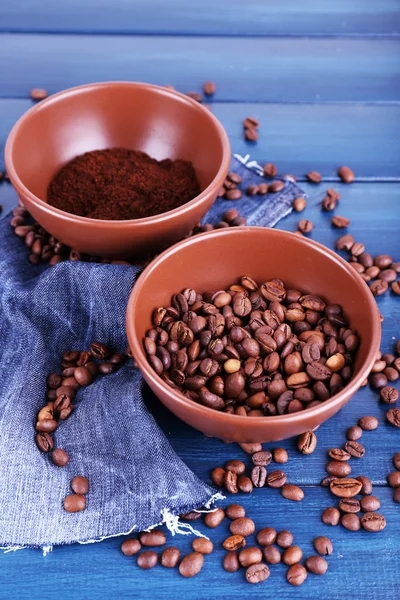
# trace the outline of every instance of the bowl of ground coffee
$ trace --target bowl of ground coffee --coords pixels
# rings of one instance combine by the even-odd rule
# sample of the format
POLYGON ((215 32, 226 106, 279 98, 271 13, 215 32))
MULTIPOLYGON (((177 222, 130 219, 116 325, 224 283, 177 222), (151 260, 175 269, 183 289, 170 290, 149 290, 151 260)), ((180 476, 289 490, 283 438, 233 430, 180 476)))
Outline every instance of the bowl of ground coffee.
POLYGON ((124 82, 109 82, 81 86, 58 93, 30 109, 14 126, 6 143, 5 160, 8 174, 22 202, 36 220, 48 231, 66 245, 90 255, 119 258, 148 256, 183 238, 205 214, 214 201, 228 171, 230 159, 230 149, 227 135, 222 126, 209 110, 194 100, 173 90, 147 84, 124 82))
POLYGON ((263 442, 276 441, 311 430, 336 413, 357 391, 369 373, 379 349, 380 337, 379 311, 369 288, 356 272, 338 255, 316 242, 285 231, 255 227, 239 227, 206 233, 184 240, 161 254, 145 269, 136 282, 127 307, 127 333, 132 353, 145 379, 158 398, 179 418, 208 435, 238 442, 263 442))

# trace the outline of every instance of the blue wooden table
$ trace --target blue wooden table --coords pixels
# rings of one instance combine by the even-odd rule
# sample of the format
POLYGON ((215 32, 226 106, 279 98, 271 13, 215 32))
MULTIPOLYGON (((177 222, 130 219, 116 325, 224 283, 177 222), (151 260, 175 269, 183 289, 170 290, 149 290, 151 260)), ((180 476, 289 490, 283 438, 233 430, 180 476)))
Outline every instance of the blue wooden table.
MULTIPOLYGON (((285 0, 201 0, 148 0, 144 2, 121 0, 38 0, 34 1, 2 0, 0 11, 0 139, 1 148, 14 121, 30 107, 29 89, 40 86, 52 93, 77 84, 110 79, 135 80, 174 85, 181 91, 199 91, 204 80, 213 80, 218 89, 210 105, 230 136, 233 151, 277 164, 280 173, 293 173, 302 181, 307 170, 318 170, 327 182, 334 181, 342 196, 336 213, 351 218, 350 232, 374 255, 387 252, 400 262, 400 60, 400 8, 398 0, 285 0), (248 115, 261 119, 259 143, 250 147, 243 139, 241 120, 248 115), (347 163, 357 174, 357 182, 350 186, 336 183, 336 168, 347 163)), ((268 582, 251 588, 244 582, 244 573, 226 574, 220 566, 224 552, 219 544, 227 525, 206 533, 216 542, 216 553, 206 559, 201 575, 186 581, 176 572, 158 568, 148 572, 140 571, 133 560, 120 555, 121 537, 91 545, 56 548, 44 559, 39 551, 24 551, 0 555, 0 598, 36 599, 169 598, 223 599, 240 596, 338 600, 353 598, 394 600, 400 597, 400 505, 394 504, 385 477, 392 469, 391 456, 400 449, 400 432, 385 423, 385 408, 379 403, 377 393, 365 386, 341 412, 319 429, 317 452, 305 458, 298 454, 294 439, 283 443, 291 458, 285 467, 289 480, 305 488, 305 500, 300 504, 283 501, 277 489, 260 489, 248 497, 236 496, 259 527, 289 528, 306 555, 312 553, 312 539, 317 535, 329 535, 335 545, 326 577, 309 576, 302 588, 293 588, 285 582, 283 565, 274 566, 268 582), (327 448, 343 444, 345 429, 365 413, 380 417, 379 431, 363 434, 367 455, 352 471, 370 476, 388 523, 383 533, 350 532, 321 524, 321 510, 333 502, 328 490, 317 485, 324 475, 327 448)), ((244 456, 238 447, 204 437, 175 419, 149 394, 149 405, 180 457, 205 481, 211 467, 244 456)), ((309 197, 306 217, 314 222, 312 238, 333 248, 338 233, 331 229, 330 216, 319 209, 325 186, 302 184, 309 197)), ((400 298, 388 294, 377 300, 384 319, 382 351, 390 352, 395 338, 400 338, 400 298)), ((9 183, 0 185, 0 202, 7 211, 17 200, 9 183)), ((282 229, 295 230, 299 215, 293 214, 278 224, 282 229)), ((191 541, 182 535, 172 541, 185 553, 191 541)))

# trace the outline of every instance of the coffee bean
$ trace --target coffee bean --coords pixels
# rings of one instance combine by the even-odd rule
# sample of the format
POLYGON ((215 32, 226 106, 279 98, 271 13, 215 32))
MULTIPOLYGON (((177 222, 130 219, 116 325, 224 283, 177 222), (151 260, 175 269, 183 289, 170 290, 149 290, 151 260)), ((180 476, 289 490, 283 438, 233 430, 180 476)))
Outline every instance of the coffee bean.
POLYGON ((260 549, 256 547, 249 547, 240 551, 238 558, 241 566, 244 567, 248 567, 254 564, 257 564, 261 562, 263 557, 262 553, 260 549))
POLYGON ((322 364, 318 362, 314 361, 314 362, 307 364, 306 370, 309 376, 313 379, 317 381, 324 381, 328 379, 332 376, 332 372, 329 368, 322 364))
POLYGON ((52 451, 51 455, 51 459, 54 465, 59 467, 63 467, 67 465, 70 459, 68 453, 61 449, 56 449, 52 451))
POLYGON ((400 503, 400 487, 396 488, 393 494, 393 498, 394 502, 399 503, 400 503))
POLYGON ((346 234, 337 239, 336 244, 336 249, 339 250, 343 250, 350 251, 350 250, 354 244, 355 241, 353 236, 349 234, 346 234))
POLYGON ((283 471, 279 470, 275 470, 268 474, 267 479, 267 483, 269 487, 276 488, 282 488, 286 483, 287 479, 286 475, 283 471))
POLYGON ((231 522, 229 527, 230 531, 233 535, 238 535, 246 537, 254 533, 255 529, 255 524, 250 518, 244 517, 242 518, 238 518, 231 522))
POLYGON ((346 513, 348 514, 344 514, 341 518, 341 524, 347 529, 351 531, 357 531, 359 530, 361 526, 360 519, 356 514, 352 513, 346 513))
POLYGON ((307 577, 307 572, 304 566, 300 564, 296 564, 291 566, 288 570, 286 574, 286 578, 289 583, 294 586, 298 586, 302 585, 307 577))
POLYGON ((227 537, 222 544, 223 548, 229 551, 235 551, 245 546, 246 542, 245 538, 241 535, 237 534, 227 537))
POLYGON ((224 481, 225 488, 226 488, 228 492, 234 494, 238 493, 237 478, 238 477, 236 473, 231 471, 227 471, 225 474, 224 481))
POLYGON ((320 485, 324 487, 329 487, 331 482, 335 479, 335 476, 330 475, 325 477, 321 480, 320 485))
POLYGON ((223 217, 224 221, 225 221, 229 224, 233 221, 239 216, 239 212, 235 209, 230 209, 224 213, 223 217))
POLYGON ((397 452, 393 457, 393 463, 394 467, 398 470, 400 470, 400 452, 397 452))
POLYGON ((263 557, 265 561, 269 564, 277 564, 282 561, 281 560, 281 555, 279 551, 275 546, 269 545, 270 546, 265 546, 263 549, 263 557))
POLYGON ((239 474, 243 474, 246 468, 244 463, 242 461, 236 460, 229 460, 225 465, 225 471, 230 471, 239 475, 239 474))
POLYGON ((224 510, 220 508, 218 508, 210 512, 205 515, 204 521, 207 526, 211 528, 215 528, 219 526, 223 520, 225 516, 224 510))
POLYGON ((78 494, 72 494, 65 497, 63 503, 64 508, 66 512, 72 513, 79 512, 84 510, 86 506, 86 500, 85 496, 78 494))
POLYGON ((335 495, 342 498, 350 498, 356 496, 361 491, 362 485, 357 479, 347 478, 349 479, 336 479, 331 482, 330 487, 331 492, 335 495))
POLYGON ((98 359, 101 360, 107 359, 109 355, 109 351, 107 347, 107 346, 100 342, 93 342, 90 347, 90 353, 93 357, 98 359))
POLYGON ((389 410, 386 414, 386 418, 388 422, 392 425, 396 427, 400 427, 400 409, 396 408, 394 408, 389 410))
POLYGON ((350 168, 346 166, 343 166, 338 169, 338 175, 343 182, 346 183, 351 183, 354 181, 355 177, 354 173, 350 168))
POLYGON ((289 566, 293 565, 297 563, 302 559, 303 553, 301 549, 297 546, 293 545, 285 549, 285 550, 282 555, 282 562, 287 565, 289 566))
POLYGON ((192 543, 192 547, 195 552, 198 552, 204 555, 211 554, 213 550, 213 543, 209 540, 205 538, 197 537, 199 538, 194 539, 192 543))
POLYGON ((307 233, 311 232, 313 228, 313 224, 311 221, 304 219, 303 219, 299 221, 298 226, 298 230, 303 233, 307 233))
POLYGON ((210 81, 208 81, 203 84, 203 90, 205 95, 210 96, 214 94, 215 94, 216 89, 216 85, 212 82, 210 81))
POLYGON ((254 442, 256 443, 240 443, 238 444, 242 450, 248 454, 252 455, 258 452, 262 451, 262 446, 260 443, 254 442))
POLYGON ((313 183, 319 183, 322 181, 322 177, 319 173, 315 171, 311 171, 306 174, 307 180, 313 183))
POLYGON ((354 441, 347 441, 345 445, 345 450, 346 450, 348 454, 355 458, 361 458, 363 457, 365 453, 365 449, 363 445, 358 442, 354 441))
POLYGON ((358 423, 359 427, 364 430, 369 431, 375 430, 378 426, 379 423, 377 418, 372 416, 364 416, 359 419, 358 423))
POLYGON ((258 119, 257 119, 254 117, 246 117, 243 122, 243 126, 246 128, 258 128, 260 124, 258 119))
POLYGON ((293 535, 290 531, 286 530, 283 530, 277 535, 276 544, 282 548, 289 548, 293 543, 293 535))
POLYGON ((36 424, 35 428, 37 432, 44 433, 50 433, 56 430, 58 423, 53 419, 43 419, 39 421, 36 424))
POLYGON ((388 285, 387 281, 378 279, 378 280, 373 281, 370 286, 371 293, 375 296, 379 296, 383 294, 387 291, 388 287, 388 285))
POLYGON ((252 461, 255 466, 268 466, 272 460, 272 456, 271 452, 267 451, 263 451, 255 453, 252 456, 252 461))
POLYGON ((242 193, 241 190, 237 189, 230 189, 232 190, 228 190, 225 195, 225 199, 228 200, 234 201, 239 199, 242 197, 242 193))
POLYGON ((325 524, 329 525, 334 526, 338 525, 340 518, 340 511, 333 507, 330 507, 326 509, 325 510, 322 515, 322 520, 325 524))
POLYGON ((306 568, 312 573, 316 575, 321 575, 325 574, 328 568, 328 563, 323 557, 314 555, 316 556, 311 556, 306 559, 306 568))
POLYGON ((269 527, 265 528, 264 528, 258 532, 257 537, 256 535, 257 543, 261 546, 267 546, 272 544, 276 541, 277 535, 277 533, 275 529, 269 527))
POLYGON ((39 450, 43 452, 47 452, 52 450, 54 446, 53 438, 51 437, 49 433, 43 432, 41 433, 37 433, 35 437, 35 441, 37 446, 39 450))
POLYGON ((191 521, 199 520, 200 519, 202 515, 201 513, 194 510, 195 511, 190 511, 186 513, 180 515, 180 517, 182 520, 191 521))
POLYGON ((162 552, 161 557, 161 561, 160 559, 161 566, 168 568, 174 568, 178 564, 180 557, 180 552, 178 548, 174 547, 168 547, 162 552))
POLYGON ((31 90, 30 95, 32 100, 36 101, 40 101, 48 97, 48 93, 46 90, 37 88, 35 88, 31 90))
POLYGON ((372 532, 378 532, 382 530, 386 527, 386 522, 385 518, 381 515, 375 512, 368 512, 364 514, 361 520, 361 524, 363 528, 367 531, 372 532))
POLYGON ((267 183, 260 183, 257 187, 257 194, 260 195, 265 195, 268 193, 269 189, 268 189, 269 187, 267 183))
POLYGON ((288 454, 286 450, 282 448, 277 448, 273 450, 273 460, 277 463, 285 464, 288 460, 288 454))
POLYGON ((379 510, 381 504, 378 498, 375 496, 369 495, 371 496, 365 496, 360 500, 361 510, 364 512, 373 512, 379 510))
POLYGON ((266 467, 258 466, 254 466, 251 472, 251 480, 254 486, 258 488, 262 487, 265 485, 267 477, 267 472, 265 468, 266 467))
POLYGON ((75 476, 71 481, 71 488, 76 494, 81 495, 85 495, 88 493, 89 489, 89 483, 87 478, 83 476, 75 476))
POLYGON ((287 484, 281 488, 281 493, 283 497, 289 500, 296 501, 298 502, 304 499, 304 494, 303 490, 299 487, 295 485, 291 484, 287 484))
POLYGON ((259 186, 254 184, 255 185, 251 185, 246 188, 246 195, 249 196, 254 196, 258 193, 259 189, 259 186))
POLYGON ((277 180, 273 182, 268 186, 268 192, 271 193, 275 193, 279 192, 283 190, 285 186, 285 184, 283 181, 277 180))
POLYGON ((299 197, 294 200, 292 205, 294 210, 297 212, 302 212, 306 207, 306 199, 302 197, 299 197))
POLYGON ((396 295, 400 295, 400 281, 394 281, 391 285, 391 289, 394 294, 396 295))
POLYGON ((245 517, 245 510, 241 505, 237 504, 229 504, 225 509, 225 513, 226 517, 232 520, 234 520, 240 518, 245 517))
POLYGON ((351 441, 354 441, 360 439, 362 435, 362 431, 361 427, 357 426, 351 426, 347 431, 347 439, 351 441))
POLYGON ((52 420, 54 416, 54 406, 53 402, 50 402, 40 410, 37 416, 37 421, 48 419, 52 420))
POLYGON ((235 572, 239 570, 240 566, 239 560, 236 552, 230 551, 225 556, 223 560, 223 567, 226 571, 231 573, 235 572))
POLYGON ((121 546, 121 550, 124 555, 128 556, 132 556, 136 554, 141 548, 141 546, 140 542, 136 539, 132 538, 133 539, 128 539, 123 542, 121 546))
POLYGON ((400 486, 400 471, 395 471, 393 472, 391 472, 387 477, 388 485, 395 488, 400 486))
POLYGON ((315 538, 313 543, 315 549, 319 554, 324 555, 331 555, 333 551, 333 548, 332 543, 329 538, 328 538, 324 536, 317 536, 319 537, 315 538))
POLYGON ((137 561, 137 565, 142 569, 146 570, 154 568, 158 562, 158 556, 156 552, 149 550, 143 552, 138 556, 137 561))
POLYGON ((339 507, 343 512, 348 513, 356 513, 360 512, 361 506, 360 508, 360 503, 357 499, 353 498, 342 498, 339 503, 339 507))
POLYGON ((47 378, 46 382, 47 386, 47 388, 52 389, 56 389, 61 386, 62 377, 56 373, 51 373, 47 378))
POLYGON ((74 371, 74 377, 78 384, 82 386, 86 386, 92 383, 93 381, 93 377, 90 371, 84 366, 79 366, 81 367, 77 367, 74 371))
POLYGON ((276 167, 273 163, 268 163, 264 165, 263 169, 266 176, 272 178, 276 177, 278 171, 276 167))
POLYGON ((142 532, 139 536, 139 540, 142 546, 163 546, 166 542, 166 535, 160 530, 154 529, 148 532, 142 532))
POLYGON ((259 583, 266 580, 270 576, 270 571, 267 565, 260 563, 254 564, 247 568, 246 573, 246 579, 248 583, 255 584, 259 583))
POLYGON ((351 472, 351 466, 346 462, 334 461, 330 461, 326 466, 326 471, 331 475, 338 477, 347 477, 351 472))
POLYGON ((335 461, 339 461, 341 462, 350 460, 351 456, 348 451, 338 448, 331 448, 328 453, 331 458, 335 461))
POLYGON ((372 493, 373 487, 371 482, 369 478, 364 476, 357 476, 356 480, 361 483, 361 488, 360 493, 363 494, 368 495, 372 493))
POLYGON ((297 444, 298 448, 303 454, 307 455, 313 453, 316 447, 317 443, 317 438, 314 432, 308 431, 299 436, 297 444))
POLYGON ((255 142, 257 141, 259 136, 257 130, 254 128, 246 128, 244 131, 245 140, 255 142))
POLYGON ((214 485, 218 487, 222 487, 224 484, 225 477, 226 473, 226 471, 220 467, 217 467, 212 470, 210 474, 210 477, 214 485))
POLYGON ((384 373, 388 380, 392 382, 397 381, 398 378, 399 380, 399 374, 395 367, 387 367, 384 369, 384 373))
POLYGON ((341 216, 336 216, 332 217, 331 222, 334 227, 342 229, 342 228, 346 228, 350 225, 350 221, 348 218, 341 216))
POLYGON ((380 390, 380 397, 383 402, 387 404, 391 404, 397 402, 398 398, 399 398, 399 394, 398 390, 392 387, 386 386, 380 390))
POLYGON ((241 474, 238 478, 237 483, 239 490, 243 492, 244 493, 251 493, 253 490, 253 484, 250 478, 246 476, 242 475, 241 474))

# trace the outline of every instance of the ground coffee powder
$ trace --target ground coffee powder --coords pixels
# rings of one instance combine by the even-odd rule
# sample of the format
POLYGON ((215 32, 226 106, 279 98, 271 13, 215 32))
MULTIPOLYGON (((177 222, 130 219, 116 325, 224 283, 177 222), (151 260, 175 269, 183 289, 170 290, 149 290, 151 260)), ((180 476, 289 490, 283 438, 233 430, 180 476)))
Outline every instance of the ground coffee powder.
POLYGON ((48 188, 48 203, 67 212, 96 219, 115 220, 136 219, 155 215, 166 212, 186 203, 201 192, 192 163, 181 159, 175 160, 166 159, 158 161, 139 151, 117 148, 103 150, 92 151, 77 157, 68 163, 55 175, 48 188))

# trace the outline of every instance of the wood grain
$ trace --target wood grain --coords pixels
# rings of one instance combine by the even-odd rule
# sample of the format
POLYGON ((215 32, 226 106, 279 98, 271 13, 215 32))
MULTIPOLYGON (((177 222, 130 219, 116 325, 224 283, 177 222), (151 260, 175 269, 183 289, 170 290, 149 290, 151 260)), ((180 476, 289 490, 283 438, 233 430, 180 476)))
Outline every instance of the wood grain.
POLYGON ((53 32, 124 33, 214 35, 286 35, 392 35, 400 33, 400 21, 397 0, 326 0, 322 2, 315 0, 287 0, 283 2, 279 0, 220 0, 216 2, 212 0, 175 0, 166 7, 164 0, 150 0, 142 3, 125 0, 115 0, 111 6, 109 0, 58 0, 39 0, 21 3, 14 0, 2 0, 0 31, 29 32, 53 32))
POLYGON ((180 91, 200 90, 203 82, 214 79, 218 87, 214 100, 234 102, 242 101, 255 102, 398 101, 400 90, 400 39, 272 38, 208 38, 181 36, 171 37, 151 36, 22 35, 18 34, 0 34, 0 55, 7 56, 0 71, 0 97, 27 97, 32 87, 45 87, 51 94, 62 89, 89 82, 109 80, 132 80, 175 85, 180 91))

